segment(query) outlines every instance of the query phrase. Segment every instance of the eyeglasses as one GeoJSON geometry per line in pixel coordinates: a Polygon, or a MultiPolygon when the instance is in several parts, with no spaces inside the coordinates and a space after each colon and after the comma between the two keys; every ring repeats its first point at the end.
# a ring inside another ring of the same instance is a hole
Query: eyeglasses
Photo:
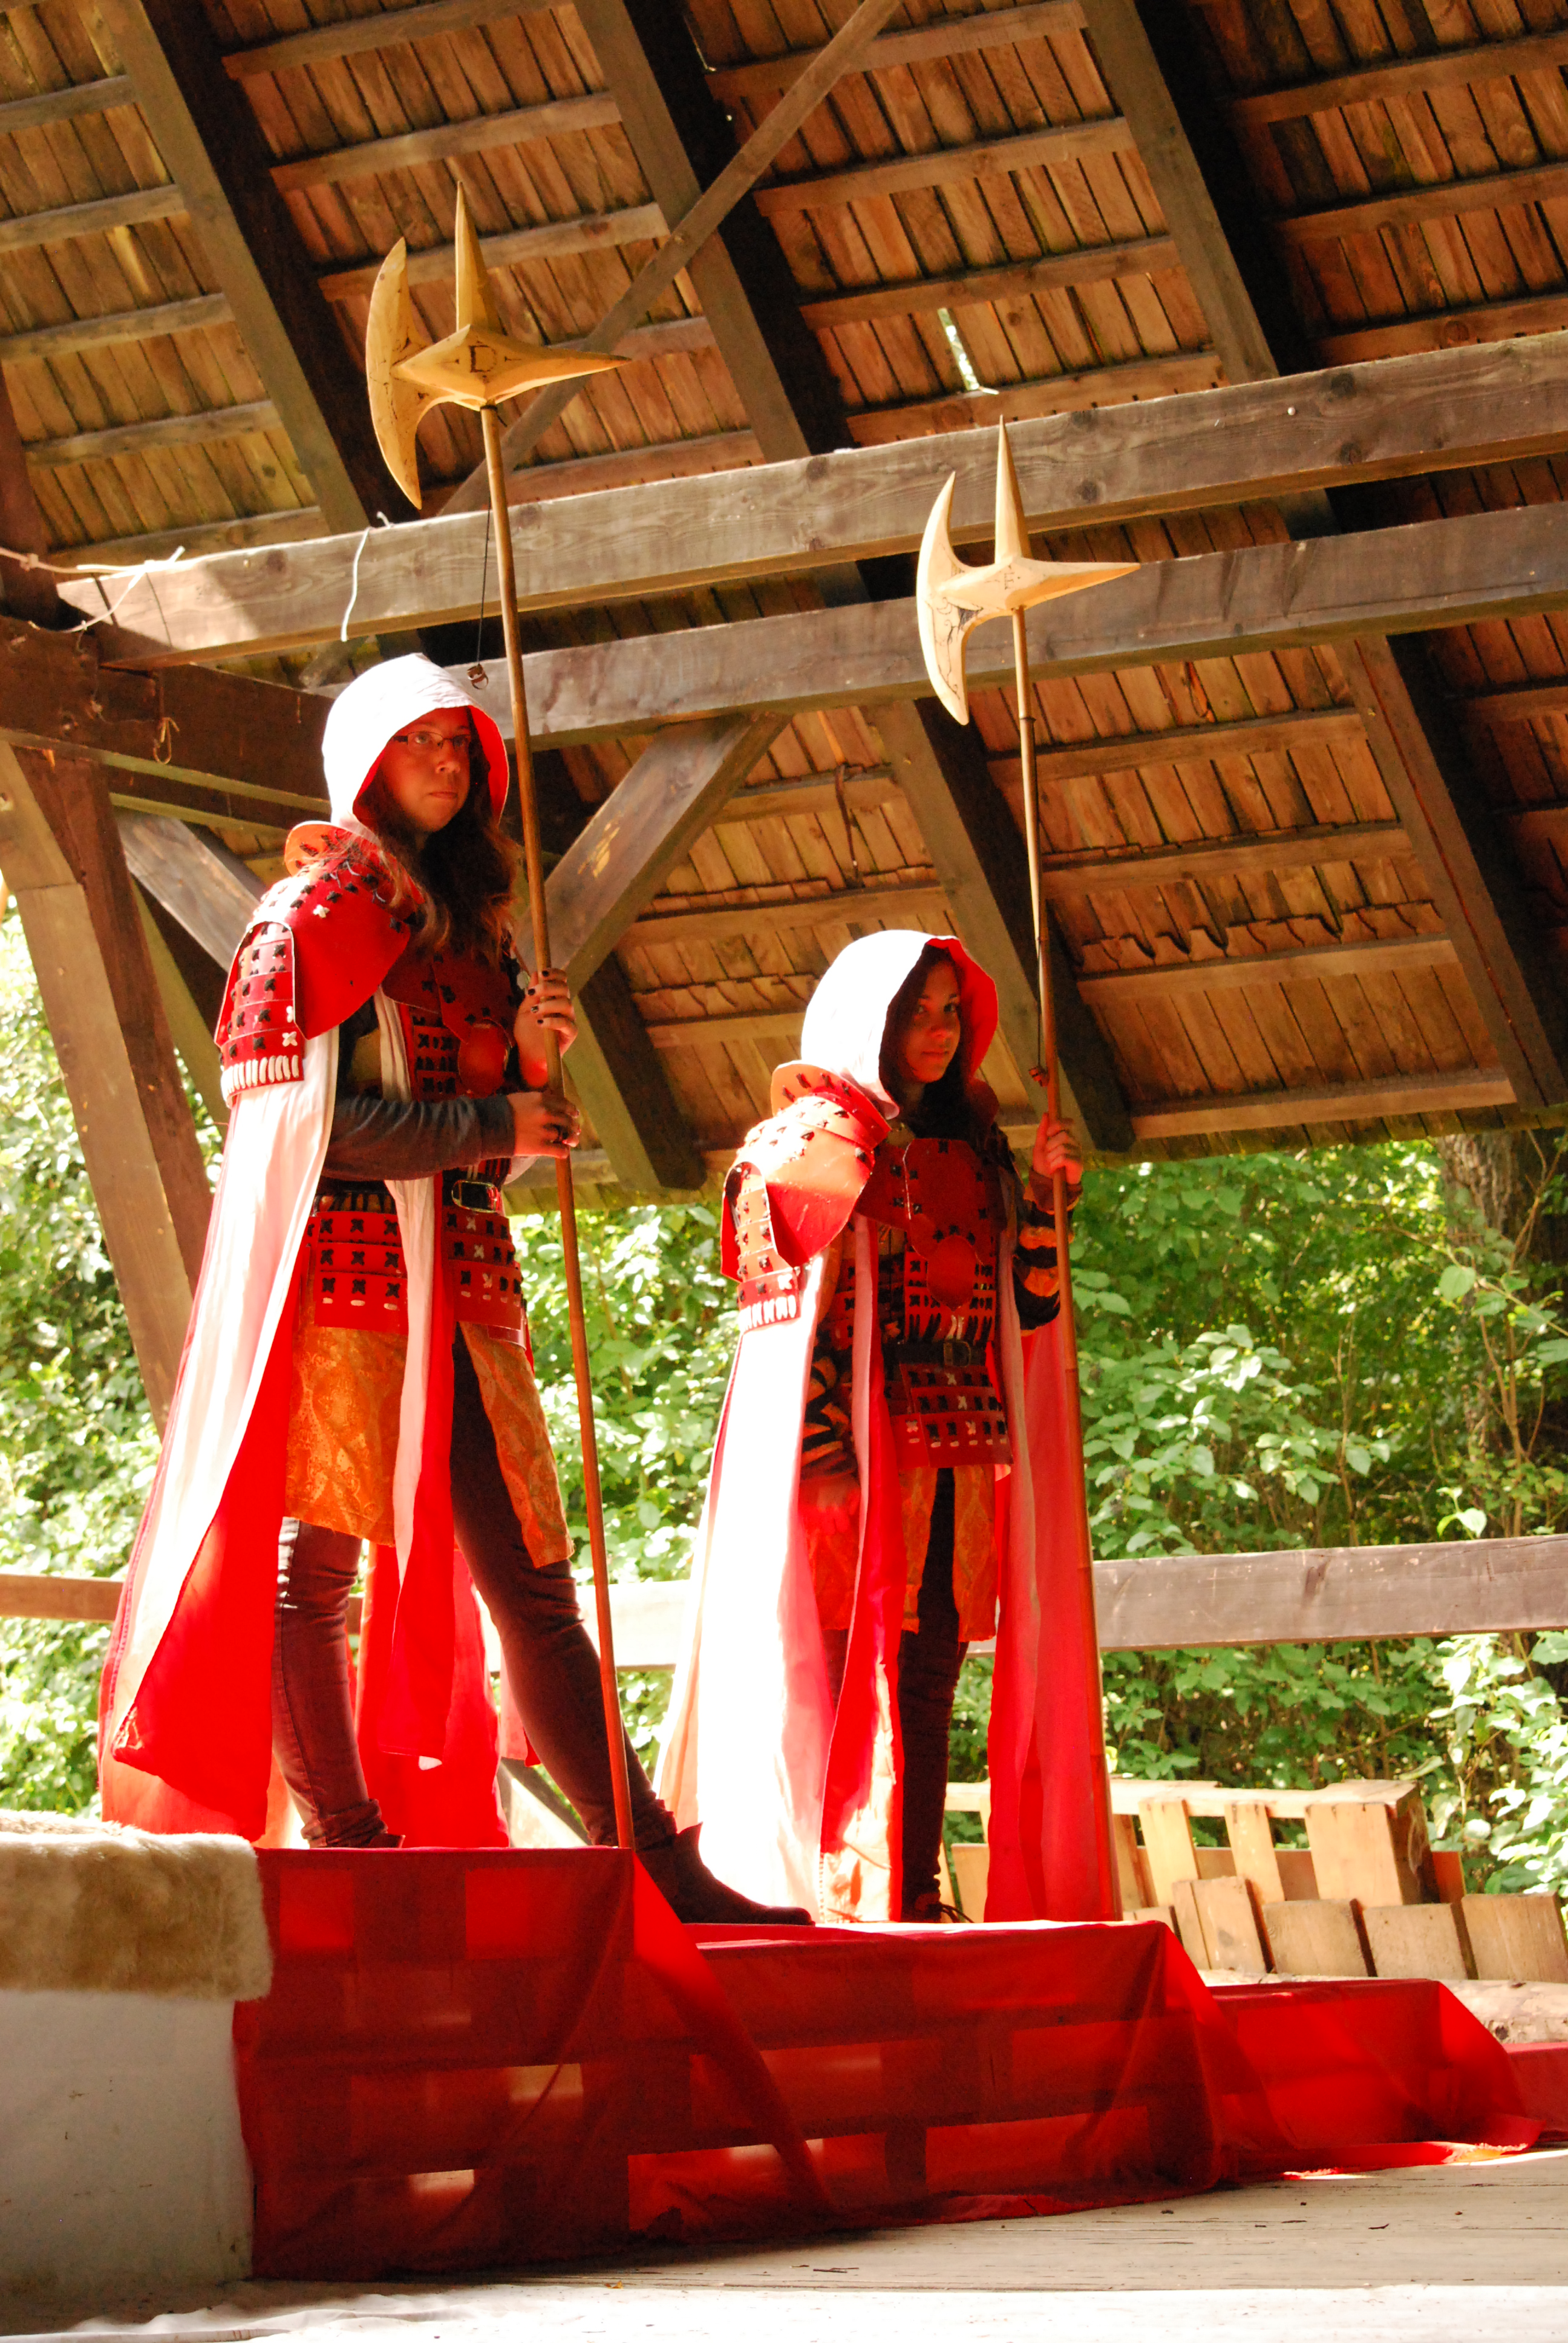
{"type": "Polygon", "coordinates": [[[434,754],[449,748],[467,749],[471,742],[471,733],[466,729],[459,733],[440,732],[427,729],[417,729],[394,734],[392,738],[421,753],[434,754]]]}

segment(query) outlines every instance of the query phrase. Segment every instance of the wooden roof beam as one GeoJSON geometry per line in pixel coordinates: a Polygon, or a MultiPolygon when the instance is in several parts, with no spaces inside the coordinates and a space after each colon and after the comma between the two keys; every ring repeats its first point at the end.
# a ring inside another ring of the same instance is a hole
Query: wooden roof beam
{"type": "Polygon", "coordinates": [[[1289,245],[1298,246],[1346,236],[1371,234],[1427,219],[1450,219],[1481,211],[1504,209],[1543,202],[1561,202],[1568,189],[1568,162],[1554,161],[1499,173],[1442,180],[1429,185],[1370,194],[1335,206],[1278,217],[1270,223],[1272,234],[1289,245]]]}
{"type": "Polygon", "coordinates": [[[843,169],[768,182],[758,188],[754,200],[759,212],[766,217],[940,186],[987,181],[1021,170],[1076,165],[1088,156],[1129,151],[1136,143],[1128,123],[1113,115],[1045,126],[1009,137],[857,164],[843,169]]]}
{"type": "MultiPolygon", "coordinates": [[[[1075,32],[1083,24],[1080,0],[1024,0],[1024,5],[962,15],[942,15],[911,27],[880,35],[870,44],[857,71],[862,74],[880,72],[1075,32]]],[[[789,88],[820,53],[818,48],[807,48],[709,71],[709,88],[728,104],[748,102],[789,88]]]]}
{"type": "MultiPolygon", "coordinates": [[[[1036,534],[1125,518],[1306,494],[1350,481],[1389,478],[1549,454],[1568,443],[1568,333],[1516,344],[1451,350],[1020,423],[1011,435],[1027,519],[1036,534]]],[[[916,550],[941,475],[955,469],[954,543],[989,541],[994,509],[994,433],[976,430],[772,466],[749,478],[683,478],[539,508],[518,520],[526,610],[655,596],[732,579],[811,574],[821,566],[916,550]]],[[[125,595],[120,623],[181,658],[216,659],[337,639],[358,557],[356,620],[372,632],[471,614],[484,560],[485,516],[462,514],[407,531],[377,529],[361,548],[359,532],[306,548],[206,556],[125,595]]],[[[97,616],[105,606],[95,588],[69,586],[67,598],[97,616]]]]}
{"type": "Polygon", "coordinates": [[[401,519],[410,509],[387,472],[375,443],[361,379],[323,297],[287,207],[270,179],[270,159],[251,108],[226,75],[203,14],[175,0],[94,0],[136,92],[147,127],[186,200],[220,288],[319,503],[334,528],[361,528],[378,510],[401,519]]]}
{"type": "Polygon", "coordinates": [[[1037,259],[952,275],[892,282],[809,298],[800,304],[800,316],[815,330],[834,330],[843,325],[1032,297],[1037,294],[1168,271],[1181,266],[1174,240],[1165,235],[1111,244],[1081,246],[1037,259]]]}
{"type": "Polygon", "coordinates": [[[71,84],[0,103],[0,137],[136,103],[135,92],[128,75],[117,74],[78,84],[71,84]]]}
{"type": "Polygon", "coordinates": [[[281,831],[301,819],[326,813],[319,745],[330,702],[287,688],[198,667],[182,667],[156,678],[100,665],[97,635],[55,633],[0,618],[0,739],[89,759],[110,769],[110,785],[121,796],[143,806],[235,828],[272,827],[281,831]]]}
{"type": "Polygon", "coordinates": [[[117,825],[127,866],[142,888],[173,917],[220,970],[226,972],[265,886],[243,861],[178,820],[121,812],[117,825]]]}
{"type": "MultiPolygon", "coordinates": [[[[1568,504],[1553,504],[1478,513],[1301,543],[1278,543],[1149,565],[1086,596],[1062,598],[1030,615],[1030,668],[1040,679],[1336,642],[1373,632],[1405,633],[1568,607],[1568,504]]],[[[618,737],[745,707],[787,712],[920,698],[928,690],[912,600],[787,615],[529,654],[525,661],[533,737],[555,743],[618,737]]],[[[977,629],[966,651],[971,690],[1010,684],[1010,653],[1003,628],[977,629]]]]}
{"type": "MultiPolygon", "coordinates": [[[[741,785],[781,728],[780,719],[741,713],[660,732],[572,840],[547,880],[552,957],[566,971],[579,1007],[579,1036],[567,1061],[568,1074],[622,1187],[634,1193],[700,1187],[705,1174],[678,1101],[637,1011],[614,949],[728,799],[741,785]]],[[[518,934],[520,950],[529,952],[531,929],[518,900],[518,934]]]]}
{"type": "Polygon", "coordinates": [[[177,185],[167,184],[136,189],[41,212],[17,215],[0,219],[0,253],[44,247],[148,222],[185,216],[188,208],[186,196],[177,185]]]}
{"type": "MultiPolygon", "coordinates": [[[[586,982],[658,894],[668,873],[709,828],[782,729],[783,719],[743,711],[661,731],[595,812],[548,878],[548,895],[552,955],[576,988],[586,982]]],[[[526,950],[531,930],[521,916],[517,930],[526,950]]]]}
{"type": "Polygon", "coordinates": [[[1229,101],[1231,117],[1240,127],[1260,127],[1344,107],[1412,96],[1423,96],[1435,90],[1472,87],[1492,81],[1538,74],[1555,75],[1568,60],[1568,31],[1560,31],[1430,49],[1365,63],[1312,83],[1236,96],[1229,101]]]}
{"type": "Polygon", "coordinates": [[[49,469],[140,454],[156,448],[205,445],[282,428],[282,417],[271,399],[113,425],[57,438],[25,443],[25,462],[35,468],[49,469]]]}
{"type": "Polygon", "coordinates": [[[382,138],[371,139],[272,164],[271,174],[275,186],[284,194],[327,185],[339,185],[457,156],[511,147],[618,124],[618,107],[608,94],[591,92],[495,114],[482,114],[382,138]]]}
{"type": "Polygon", "coordinates": [[[1222,1094],[1137,1103],[1132,1110],[1133,1131],[1140,1143],[1180,1138],[1201,1138],[1230,1131],[1274,1131],[1430,1116],[1513,1105],[1513,1096],[1506,1076],[1485,1068],[1468,1067],[1412,1076],[1396,1075],[1321,1088],[1222,1094]]]}
{"type": "Polygon", "coordinates": [[[471,30],[498,20],[525,17],[558,5],[558,0],[418,0],[417,5],[345,18],[225,53],[224,70],[236,80],[273,74],[471,30]]]}
{"type": "MultiPolygon", "coordinates": [[[[535,261],[652,240],[666,234],[665,215],[658,204],[643,204],[592,214],[584,214],[478,238],[481,256],[489,271],[527,265],[535,261]]],[[[316,281],[320,294],[330,302],[369,296],[382,264],[378,259],[323,272],[316,281]]],[[[448,240],[435,247],[409,252],[407,280],[412,285],[450,280],[455,274],[454,247],[448,240]]]]}
{"type": "MultiPolygon", "coordinates": [[[[1368,637],[1345,653],[1347,674],[1386,787],[1446,926],[1487,1032],[1521,1105],[1553,1104],[1568,1098],[1568,1020],[1523,909],[1522,890],[1466,767],[1462,745],[1445,724],[1422,649],[1368,637]]],[[[1308,340],[1290,303],[1289,287],[1269,248],[1255,190],[1202,80],[1190,32],[1154,0],[1084,0],[1086,23],[1114,96],[1138,132],[1140,151],[1224,364],[1232,379],[1275,376],[1302,360],[1308,340]]],[[[1321,490],[1293,523],[1302,529],[1336,528],[1339,516],[1321,490]]]]}

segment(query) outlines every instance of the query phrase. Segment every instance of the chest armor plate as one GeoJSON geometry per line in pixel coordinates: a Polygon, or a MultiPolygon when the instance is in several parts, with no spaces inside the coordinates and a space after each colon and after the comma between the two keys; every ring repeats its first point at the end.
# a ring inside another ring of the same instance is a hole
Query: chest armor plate
{"type": "Polygon", "coordinates": [[[397,1006],[403,1023],[414,1099],[490,1096],[503,1086],[511,1043],[515,1004],[508,972],[466,955],[445,953],[426,957],[405,953],[384,980],[383,991],[397,1006]]]}
{"type": "Polygon", "coordinates": [[[997,1262],[1002,1216],[996,1175],[965,1141],[916,1138],[900,1145],[884,1145],[857,1209],[875,1223],[900,1232],[902,1246],[879,1252],[879,1312],[883,1333],[885,1383],[898,1458],[906,1464],[1002,1464],[1011,1460],[1005,1413],[992,1381],[988,1356],[995,1318],[997,1262]]]}
{"type": "MultiPolygon", "coordinates": [[[[382,982],[401,1021],[414,1100],[490,1096],[505,1081],[515,1006],[509,974],[463,954],[417,956],[405,952],[382,982]]],[[[407,1334],[406,1272],[398,1226],[389,1195],[378,1186],[352,1195],[331,1186],[318,1198],[310,1230],[317,1322],[324,1325],[366,1327],[407,1334]]],[[[453,1172],[442,1179],[437,1241],[441,1272],[447,1281],[456,1318],[528,1347],[528,1338],[521,1277],[500,1191],[485,1179],[453,1172]]]]}

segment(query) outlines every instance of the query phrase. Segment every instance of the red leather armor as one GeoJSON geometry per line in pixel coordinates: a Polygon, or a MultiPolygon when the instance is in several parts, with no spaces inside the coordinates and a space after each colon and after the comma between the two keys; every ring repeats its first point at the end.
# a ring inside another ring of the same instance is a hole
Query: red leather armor
{"type": "Polygon", "coordinates": [[[804,1067],[789,1069],[803,1078],[789,1104],[749,1132],[726,1182],[720,1266],[741,1284],[739,1320],[742,1332],[799,1316],[801,1271],[842,1231],[873,1168],[876,1150],[889,1125],[862,1091],[839,1077],[804,1067]]]}
{"type": "Polygon", "coordinates": [[[327,852],[303,870],[280,881],[259,900],[236,955],[216,1030],[225,1099],[230,1103],[246,1090],[302,1080],[302,1041],[336,1028],[369,999],[405,950],[408,923],[390,911],[382,897],[383,874],[372,844],[359,833],[331,832],[322,829],[327,852]]]}
{"type": "Polygon", "coordinates": [[[901,1231],[902,1252],[879,1262],[879,1305],[883,1325],[886,1388],[897,1450],[901,1462],[942,1465],[1007,1463],[1010,1457],[1006,1418],[988,1363],[996,1312],[996,1270],[1004,1212],[995,1172],[962,1141],[920,1138],[881,1149],[856,1210],[875,1222],[901,1231]]]}
{"type": "Polygon", "coordinates": [[[397,1005],[404,1022],[412,1096],[417,1099],[454,1096],[490,1096],[503,1085],[517,1006],[508,972],[465,955],[445,952],[429,957],[405,954],[383,979],[382,991],[397,1005]]]}

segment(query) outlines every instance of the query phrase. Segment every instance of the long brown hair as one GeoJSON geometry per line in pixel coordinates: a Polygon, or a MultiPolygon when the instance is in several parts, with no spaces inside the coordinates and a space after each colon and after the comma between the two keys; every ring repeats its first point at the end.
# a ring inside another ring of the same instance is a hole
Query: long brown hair
{"type": "MultiPolygon", "coordinates": [[[[965,1077],[964,1062],[969,1037],[966,1029],[960,1047],[939,1081],[926,1085],[919,1101],[904,1117],[918,1136],[962,1140],[983,1154],[994,1120],[971,1094],[965,1077]]],[[[879,1066],[882,1087],[903,1107],[903,1080],[897,1064],[897,1043],[921,995],[926,981],[935,968],[943,964],[958,975],[950,954],[937,945],[928,943],[890,1002],[884,1025],[879,1066]]]]}
{"type": "Polygon", "coordinates": [[[410,949],[430,955],[447,950],[470,953],[496,965],[510,932],[512,890],[521,850],[501,830],[492,804],[487,758],[470,726],[468,792],[460,809],[443,829],[423,838],[407,824],[377,774],[360,793],[357,816],[376,838],[391,886],[388,906],[410,922],[410,949]]]}

